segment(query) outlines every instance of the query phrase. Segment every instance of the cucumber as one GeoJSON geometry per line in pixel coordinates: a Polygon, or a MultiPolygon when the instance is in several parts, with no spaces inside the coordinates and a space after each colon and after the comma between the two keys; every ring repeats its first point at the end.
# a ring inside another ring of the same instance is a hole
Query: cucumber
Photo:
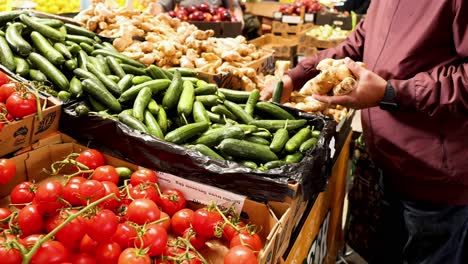
{"type": "Polygon", "coordinates": [[[112,74],[110,69],[106,61],[106,57],[105,59],[102,55],[96,55],[97,63],[99,63],[99,68],[102,69],[102,72],[107,75],[111,75],[112,74]]]}
{"type": "Polygon", "coordinates": [[[254,111],[256,104],[260,97],[260,91],[257,89],[253,89],[255,90],[252,90],[250,95],[247,101],[245,108],[245,112],[251,116],[253,116],[254,111]]]}
{"type": "Polygon", "coordinates": [[[228,110],[230,110],[241,122],[245,124],[249,124],[254,121],[253,117],[247,114],[244,109],[235,103],[227,100],[226,101],[225,99],[224,104],[228,110]]]}
{"type": "Polygon", "coordinates": [[[167,78],[171,80],[173,79],[173,76],[174,74],[164,69],[161,69],[167,78]]]}
{"type": "Polygon", "coordinates": [[[256,136],[261,137],[265,139],[270,140],[272,139],[272,134],[267,130],[263,130],[261,131],[260,131],[252,133],[253,136],[256,136]]]}
{"type": "Polygon", "coordinates": [[[276,131],[270,145],[270,149],[274,152],[277,153],[281,152],[285,145],[289,139],[289,134],[287,129],[281,128],[276,131]]]}
{"type": "Polygon", "coordinates": [[[93,110],[94,111],[98,112],[102,111],[106,111],[107,109],[108,108],[96,100],[91,96],[88,95],[87,97],[87,101],[88,101],[90,105],[93,110]]]}
{"type": "Polygon", "coordinates": [[[195,86],[197,87],[195,88],[198,88],[202,87],[209,84],[205,81],[200,79],[196,82],[195,86]]]}
{"type": "Polygon", "coordinates": [[[21,21],[29,27],[38,32],[46,38],[50,39],[57,42],[64,42],[66,38],[66,35],[55,29],[49,26],[45,25],[33,20],[32,18],[22,13],[19,17],[21,21]]]}
{"type": "MultiPolygon", "coordinates": [[[[82,43],[84,43],[88,45],[94,50],[93,45],[95,43],[94,39],[83,36],[77,35],[67,34],[66,36],[66,40],[79,44],[81,46],[82,43]]],[[[94,54],[93,55],[94,57],[94,54]]]]}
{"type": "Polygon", "coordinates": [[[130,177],[133,172],[132,170],[126,167],[116,167],[115,169],[119,176],[119,178],[124,180],[126,179],[130,179],[130,177]]]}
{"type": "Polygon", "coordinates": [[[87,79],[82,82],[82,84],[83,90],[87,92],[89,94],[95,99],[107,107],[109,107],[110,110],[114,112],[121,112],[121,106],[119,102],[109,91],[104,88],[104,89],[93,80],[91,79],[87,79]]]}
{"type": "Polygon", "coordinates": [[[118,62],[114,57],[109,57],[111,56],[107,57],[106,56],[106,61],[108,65],[109,69],[110,67],[111,72],[118,76],[119,78],[123,78],[126,75],[124,71],[118,62]]]}
{"type": "Polygon", "coordinates": [[[179,67],[175,67],[167,70],[168,71],[173,74],[176,72],[174,71],[179,71],[183,77],[195,77],[199,74],[198,73],[196,70],[188,68],[179,67]]]}
{"type": "Polygon", "coordinates": [[[224,160],[224,158],[209,147],[202,144],[196,144],[196,145],[189,147],[192,149],[198,151],[202,154],[210,157],[215,159],[224,160]]]}
{"type": "Polygon", "coordinates": [[[219,128],[210,130],[209,133],[207,133],[198,138],[194,143],[197,144],[201,144],[205,145],[209,147],[214,147],[218,145],[223,140],[227,138],[243,139],[245,134],[244,135],[244,131],[240,128],[235,126],[230,126],[232,127],[223,128],[219,128]]]}
{"type": "Polygon", "coordinates": [[[224,124],[226,123],[224,119],[221,115],[214,113],[210,111],[206,111],[211,122],[211,123],[224,124]]]}
{"type": "Polygon", "coordinates": [[[314,137],[312,137],[304,142],[300,145],[299,150],[301,152],[305,152],[310,149],[317,143],[318,139],[314,137]]]}
{"type": "Polygon", "coordinates": [[[200,95],[195,97],[195,100],[201,102],[206,107],[211,107],[217,105],[218,105],[218,99],[219,99],[217,95],[200,95]]]}
{"type": "Polygon", "coordinates": [[[162,70],[162,69],[155,65],[151,65],[145,69],[146,73],[154,79],[169,79],[164,73],[162,70]]]}
{"type": "Polygon", "coordinates": [[[69,101],[71,97],[71,94],[69,92],[65,91],[64,92],[63,90],[58,92],[57,97],[61,102],[65,103],[69,101]]]}
{"type": "Polygon", "coordinates": [[[7,27],[5,35],[6,40],[9,45],[14,52],[22,56],[25,56],[29,55],[32,50],[31,46],[21,35],[22,30],[25,28],[25,25],[21,23],[17,22],[18,23],[13,23],[7,27]]]}
{"type": "Polygon", "coordinates": [[[82,50],[80,46],[78,44],[74,43],[71,44],[73,45],[67,45],[67,49],[69,50],[72,55],[77,56],[80,50],[82,50]]]}
{"type": "Polygon", "coordinates": [[[135,100],[133,107],[133,116],[140,121],[144,121],[144,115],[147,107],[151,99],[152,93],[150,88],[149,87],[145,87],[139,92],[135,100]]]}
{"type": "Polygon", "coordinates": [[[166,133],[169,126],[169,120],[167,119],[167,115],[165,110],[163,109],[165,108],[160,107],[160,108],[157,115],[157,120],[158,124],[161,129],[163,133],[166,133]]]}
{"type": "Polygon", "coordinates": [[[242,91],[234,90],[223,88],[219,88],[218,91],[219,92],[223,93],[226,99],[233,102],[238,103],[245,103],[247,102],[251,92],[246,91],[242,91]]]}
{"type": "Polygon", "coordinates": [[[253,121],[249,123],[258,127],[267,129],[271,131],[275,131],[282,128],[286,128],[288,130],[294,130],[302,127],[306,125],[307,121],[308,120],[302,119],[298,119],[296,120],[253,120],[253,121]]]}
{"type": "Polygon", "coordinates": [[[297,163],[301,161],[303,159],[303,155],[300,151],[296,152],[297,153],[287,155],[284,159],[285,162],[289,164],[293,163],[297,163]]]}
{"type": "Polygon", "coordinates": [[[47,78],[41,71],[33,69],[30,69],[29,74],[29,78],[30,76],[31,80],[41,82],[46,82],[47,80],[47,78]]]}
{"type": "Polygon", "coordinates": [[[253,169],[257,169],[258,167],[258,166],[255,162],[251,161],[243,161],[239,162],[239,163],[246,167],[253,169]]]}
{"type": "Polygon", "coordinates": [[[223,105],[215,105],[217,106],[213,106],[211,109],[212,112],[218,114],[222,116],[224,115],[227,118],[229,118],[236,121],[237,117],[223,105]]]}
{"type": "Polygon", "coordinates": [[[199,87],[195,89],[195,95],[209,95],[216,94],[218,88],[217,85],[213,84],[205,84],[207,85],[199,86],[199,87]]]}
{"type": "Polygon", "coordinates": [[[270,150],[268,146],[263,145],[243,140],[228,138],[230,139],[225,139],[219,144],[218,148],[224,153],[231,156],[244,160],[246,159],[255,161],[266,162],[275,160],[279,160],[278,159],[277,155],[270,150]]]}
{"type": "MultiPolygon", "coordinates": [[[[118,81],[119,83],[120,79],[118,76],[114,75],[106,75],[110,80],[117,84],[118,87],[118,81]]],[[[120,86],[119,88],[119,93],[120,91],[120,86]]]]}
{"type": "Polygon", "coordinates": [[[132,78],[132,84],[135,85],[136,85],[147,82],[152,80],[152,78],[148,76],[136,76],[132,78]]]}
{"type": "Polygon", "coordinates": [[[258,128],[256,126],[252,125],[240,124],[238,124],[234,126],[241,128],[243,130],[245,134],[250,134],[254,133],[258,131],[258,128]]]}
{"type": "Polygon", "coordinates": [[[305,127],[300,130],[293,136],[289,139],[285,146],[285,151],[290,153],[295,152],[298,150],[302,143],[309,139],[311,136],[311,130],[309,126],[305,127]]]}
{"type": "Polygon", "coordinates": [[[294,120],[295,118],[294,116],[282,108],[272,103],[268,102],[257,102],[255,106],[255,110],[257,110],[268,115],[269,116],[273,118],[280,119],[285,119],[294,120]]]}
{"type": "Polygon", "coordinates": [[[0,64],[4,65],[5,67],[14,72],[16,68],[16,64],[15,63],[13,53],[8,44],[6,40],[3,36],[0,36],[0,64]]]}
{"type": "Polygon", "coordinates": [[[81,97],[83,94],[82,84],[81,83],[79,79],[75,76],[71,79],[70,83],[70,87],[69,90],[72,96],[72,97],[77,98],[81,97]]]}
{"type": "Polygon", "coordinates": [[[165,109],[170,110],[176,108],[179,101],[180,96],[183,90],[183,82],[181,77],[180,72],[176,71],[173,78],[171,83],[168,88],[164,96],[162,101],[162,105],[165,109]]]}
{"type": "Polygon", "coordinates": [[[145,87],[149,87],[151,90],[153,95],[155,95],[161,91],[162,91],[168,88],[168,87],[171,83],[171,81],[166,79],[161,79],[157,80],[154,80],[130,87],[130,88],[122,93],[119,98],[119,101],[122,102],[130,101],[135,99],[139,92],[139,91],[145,87]]]}
{"type": "Polygon", "coordinates": [[[84,28],[79,26],[67,23],[64,24],[68,34],[71,34],[84,36],[89,38],[93,38],[97,35],[95,33],[84,28]]]}
{"type": "Polygon", "coordinates": [[[177,144],[182,144],[186,142],[190,139],[204,132],[209,128],[209,124],[205,122],[201,122],[197,123],[193,123],[182,126],[166,134],[165,139],[166,141],[177,144]]]}
{"type": "Polygon", "coordinates": [[[251,135],[244,138],[246,139],[244,140],[255,143],[269,146],[270,145],[270,141],[261,137],[258,137],[256,136],[251,135]]]}
{"type": "Polygon", "coordinates": [[[124,70],[124,72],[128,74],[132,74],[137,76],[146,75],[145,70],[141,68],[126,64],[119,63],[120,67],[124,70]]]}
{"type": "Polygon", "coordinates": [[[63,26],[65,24],[60,20],[56,19],[44,18],[32,17],[32,19],[42,24],[55,28],[59,28],[63,26]]]}
{"type": "Polygon", "coordinates": [[[76,106],[74,110],[75,110],[75,111],[79,117],[87,116],[89,114],[90,110],[85,104],[81,104],[77,106],[76,106]]]}
{"type": "Polygon", "coordinates": [[[134,117],[128,114],[124,113],[120,113],[118,116],[119,120],[120,121],[125,124],[134,129],[137,130],[144,132],[149,133],[149,132],[146,126],[140,121],[134,117]]]}
{"type": "Polygon", "coordinates": [[[120,89],[115,82],[114,82],[107,77],[104,73],[100,71],[92,64],[88,62],[87,65],[87,69],[99,79],[99,81],[101,81],[108,90],[110,92],[113,94],[118,95],[120,95],[120,89]]]}
{"type": "Polygon", "coordinates": [[[46,38],[38,32],[37,31],[33,31],[30,36],[31,36],[31,39],[34,46],[39,52],[41,54],[48,60],[55,65],[60,65],[64,63],[65,59],[60,52],[55,49],[54,48],[46,38]]]}
{"type": "Polygon", "coordinates": [[[55,50],[56,50],[61,53],[63,57],[67,60],[73,59],[72,58],[73,56],[66,46],[65,44],[59,42],[55,42],[53,46],[55,50]]]}
{"type": "Polygon", "coordinates": [[[286,161],[280,160],[274,160],[276,161],[271,161],[264,164],[263,167],[263,168],[267,170],[277,168],[282,166],[287,165],[286,161]]]}
{"type": "Polygon", "coordinates": [[[86,70],[80,68],[76,68],[78,69],[73,70],[74,76],[81,80],[87,79],[91,79],[93,80],[104,89],[106,89],[104,85],[95,75],[91,73],[86,70]]]}
{"type": "Polygon", "coordinates": [[[133,75],[129,74],[127,74],[123,76],[117,84],[118,88],[119,86],[120,94],[121,94],[128,90],[132,85],[132,83],[133,75]]]}
{"type": "Polygon", "coordinates": [[[283,88],[284,84],[282,80],[279,80],[276,85],[274,91],[273,90],[272,102],[277,103],[281,103],[282,94],[283,92],[283,88]]]}
{"type": "Polygon", "coordinates": [[[29,11],[25,10],[15,10],[11,11],[8,11],[0,12],[0,26],[2,26],[9,22],[14,21],[18,16],[22,14],[25,14],[29,11]]]}
{"type": "Polygon", "coordinates": [[[65,75],[50,62],[44,57],[38,53],[32,52],[28,57],[34,66],[47,76],[47,79],[51,81],[58,89],[68,91],[69,87],[69,82],[65,75]]]}
{"type": "Polygon", "coordinates": [[[164,139],[164,135],[156,119],[150,111],[146,110],[144,114],[144,122],[147,128],[149,133],[154,136],[160,139],[164,139]]]}
{"type": "Polygon", "coordinates": [[[194,101],[194,88],[193,83],[188,81],[184,81],[183,84],[183,90],[178,103],[177,108],[177,112],[179,115],[183,115],[187,117],[192,113],[194,101]]]}
{"type": "Polygon", "coordinates": [[[87,71],[88,57],[88,56],[84,50],[80,49],[78,52],[77,57],[78,67],[82,69],[87,71]]]}
{"type": "Polygon", "coordinates": [[[30,69],[29,70],[29,65],[26,60],[20,57],[16,57],[15,55],[14,59],[16,66],[15,72],[21,76],[25,77],[28,76],[30,69]]]}
{"type": "MultiPolygon", "coordinates": [[[[92,54],[94,56],[101,55],[105,57],[113,57],[120,60],[122,63],[126,64],[139,68],[143,68],[146,66],[141,63],[134,60],[122,54],[118,53],[115,52],[108,49],[96,49],[98,50],[94,50],[92,54]]],[[[142,70],[143,72],[144,73],[140,75],[145,75],[144,70],[142,70]]]]}
{"type": "Polygon", "coordinates": [[[311,136],[315,138],[318,138],[320,136],[321,132],[321,131],[318,130],[314,130],[311,132],[311,136]]]}
{"type": "Polygon", "coordinates": [[[197,101],[195,101],[193,107],[193,118],[195,122],[203,122],[210,123],[210,118],[204,106],[201,102],[197,101]]]}
{"type": "Polygon", "coordinates": [[[112,52],[119,53],[116,49],[111,43],[107,42],[103,42],[102,45],[108,50],[112,52]]]}
{"type": "Polygon", "coordinates": [[[189,81],[193,83],[195,85],[196,83],[199,79],[195,77],[182,77],[182,80],[185,81],[189,81]]]}
{"type": "Polygon", "coordinates": [[[65,61],[64,65],[67,70],[71,71],[75,70],[78,66],[78,64],[76,60],[75,59],[72,59],[65,61]]]}
{"type": "Polygon", "coordinates": [[[149,103],[147,108],[153,115],[157,115],[160,110],[160,108],[156,101],[153,99],[151,99],[149,103]]]}

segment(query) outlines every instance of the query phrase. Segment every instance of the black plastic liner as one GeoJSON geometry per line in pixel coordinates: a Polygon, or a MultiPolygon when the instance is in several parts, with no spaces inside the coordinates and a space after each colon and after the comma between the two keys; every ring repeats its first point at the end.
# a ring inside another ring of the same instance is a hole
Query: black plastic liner
{"type": "MultiPolygon", "coordinates": [[[[244,195],[254,200],[263,201],[282,201],[288,196],[294,196],[294,191],[287,185],[292,181],[299,182],[306,199],[310,199],[320,192],[324,190],[331,171],[332,162],[329,144],[335,132],[336,122],[319,116],[306,115],[302,118],[308,119],[309,124],[322,130],[318,142],[313,149],[309,150],[301,162],[284,166],[266,171],[253,170],[231,161],[220,161],[201,154],[196,151],[174,144],[160,140],[148,134],[133,129],[124,124],[113,119],[92,115],[80,117],[75,113],[74,108],[81,102],[76,102],[63,107],[59,130],[81,141],[85,141],[92,145],[96,144],[111,150],[114,154],[139,165],[170,173],[191,180],[207,184],[244,195]]],[[[290,111],[296,116],[304,116],[298,111],[290,111]]]]}

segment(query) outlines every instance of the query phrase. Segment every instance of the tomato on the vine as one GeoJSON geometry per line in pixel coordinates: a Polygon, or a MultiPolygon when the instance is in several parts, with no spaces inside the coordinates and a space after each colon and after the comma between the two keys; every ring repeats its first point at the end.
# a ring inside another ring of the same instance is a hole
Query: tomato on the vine
{"type": "Polygon", "coordinates": [[[76,161],[88,167],[88,169],[92,169],[93,170],[100,166],[101,166],[105,165],[105,161],[104,157],[101,152],[98,151],[94,149],[89,149],[82,151],[76,159],[76,161]]]}
{"type": "Polygon", "coordinates": [[[180,210],[173,215],[171,219],[171,223],[172,229],[177,235],[182,235],[186,229],[190,228],[191,224],[193,220],[194,211],[188,208],[185,208],[180,210]]]}
{"type": "Polygon", "coordinates": [[[10,82],[8,83],[7,83],[0,85],[0,97],[1,101],[0,102],[5,103],[10,96],[15,92],[19,91],[21,87],[19,83],[14,82],[10,82]]]}
{"type": "Polygon", "coordinates": [[[37,251],[33,256],[31,260],[31,264],[60,264],[64,262],[68,262],[70,260],[71,256],[69,251],[61,242],[53,240],[47,240],[41,245],[37,251]]]}
{"type": "Polygon", "coordinates": [[[152,201],[148,199],[136,199],[128,206],[126,214],[128,220],[138,224],[142,225],[149,222],[154,222],[160,218],[160,211],[156,204],[152,201]]]}
{"type": "Polygon", "coordinates": [[[153,183],[143,183],[133,186],[128,186],[129,190],[129,196],[134,199],[139,199],[143,198],[151,200],[156,203],[158,202],[159,195],[158,191],[154,185],[153,183]]]}
{"type": "Polygon", "coordinates": [[[1,71],[0,72],[0,86],[4,85],[5,84],[10,82],[9,78],[7,74],[1,71]]]}
{"type": "Polygon", "coordinates": [[[100,199],[101,198],[105,196],[106,191],[104,186],[101,182],[94,180],[88,180],[80,184],[79,191],[79,197],[81,198],[83,205],[86,205],[100,199]]]}
{"type": "Polygon", "coordinates": [[[24,205],[25,205],[32,202],[35,196],[36,188],[37,190],[37,185],[31,182],[26,181],[19,184],[14,187],[10,194],[10,202],[16,207],[20,209],[24,207],[24,205]]]}
{"type": "Polygon", "coordinates": [[[135,186],[141,183],[157,183],[158,181],[158,177],[155,171],[149,169],[143,168],[141,168],[132,173],[131,177],[130,178],[130,183],[134,186],[135,186]]]}
{"type": "Polygon", "coordinates": [[[84,204],[85,202],[80,198],[79,191],[81,183],[85,182],[86,180],[85,178],[81,177],[74,177],[70,179],[70,180],[64,187],[63,189],[62,198],[72,206],[79,206],[84,204]]]}
{"type": "Polygon", "coordinates": [[[97,263],[102,264],[112,264],[117,263],[122,250],[118,243],[112,242],[104,242],[97,245],[95,252],[95,255],[97,263]]]}
{"type": "Polygon", "coordinates": [[[111,237],[111,241],[118,243],[121,247],[123,249],[127,248],[132,247],[134,246],[137,235],[136,231],[134,227],[127,223],[120,223],[117,228],[112,238],[111,237]]]}
{"type": "Polygon", "coordinates": [[[118,200],[120,193],[119,189],[115,183],[108,181],[103,181],[101,182],[104,187],[105,191],[105,195],[103,196],[106,196],[112,193],[115,195],[115,198],[113,197],[107,199],[98,205],[100,206],[100,207],[114,211],[118,208],[120,204],[118,200]]]}
{"type": "MultiPolygon", "coordinates": [[[[79,244],[83,237],[86,233],[87,224],[85,220],[80,216],[79,216],[70,222],[65,225],[62,229],[55,234],[55,238],[69,248],[78,248],[79,244]]],[[[45,228],[47,232],[51,232],[55,228],[66,220],[69,215],[77,213],[79,211],[70,209],[66,209],[57,213],[48,219],[47,219],[46,223],[45,228]]]]}
{"type": "Polygon", "coordinates": [[[37,112],[37,105],[36,98],[34,94],[30,92],[15,92],[10,95],[6,101],[6,105],[8,113],[10,113],[14,118],[19,119],[37,112]]]}
{"type": "Polygon", "coordinates": [[[46,214],[52,214],[57,210],[63,207],[65,205],[60,201],[63,191],[63,185],[56,181],[46,181],[39,184],[33,202],[38,205],[40,211],[46,214]]]}
{"type": "Polygon", "coordinates": [[[120,255],[118,260],[118,264],[150,264],[151,260],[148,254],[144,253],[142,250],[134,248],[126,248],[120,255]]]}
{"type": "Polygon", "coordinates": [[[166,220],[158,223],[156,224],[166,229],[167,232],[169,232],[171,228],[171,219],[168,214],[162,211],[160,213],[160,220],[166,218],[168,219],[166,220]]]}
{"type": "Polygon", "coordinates": [[[94,257],[86,253],[79,253],[72,256],[71,261],[74,264],[97,264],[97,263],[94,257]]]}
{"type": "Polygon", "coordinates": [[[6,183],[15,176],[16,172],[16,165],[13,160],[9,159],[0,159],[0,185],[6,183]]]}
{"type": "Polygon", "coordinates": [[[91,179],[96,180],[101,182],[106,181],[107,181],[111,182],[117,185],[119,182],[119,175],[116,170],[115,167],[108,165],[103,165],[105,166],[100,166],[95,169],[91,177],[91,179]]]}
{"type": "Polygon", "coordinates": [[[161,207],[163,211],[167,213],[170,217],[171,216],[178,211],[186,207],[186,200],[183,194],[179,190],[173,189],[168,189],[164,191],[163,192],[158,203],[161,207]]]}
{"type": "Polygon", "coordinates": [[[38,206],[34,204],[26,206],[19,211],[17,222],[22,232],[23,236],[28,236],[26,235],[41,233],[44,227],[44,222],[38,206]]]}
{"type": "Polygon", "coordinates": [[[9,244],[3,243],[11,240],[15,240],[15,236],[8,234],[7,233],[5,237],[1,236],[0,239],[0,259],[2,263],[21,264],[22,262],[22,256],[21,252],[17,249],[8,245],[9,244]]]}
{"type": "Polygon", "coordinates": [[[141,240],[137,239],[136,242],[137,247],[142,248],[149,248],[148,254],[152,257],[160,255],[164,252],[168,239],[168,235],[165,229],[157,224],[151,224],[145,227],[144,234],[141,240]]]}
{"type": "Polygon", "coordinates": [[[257,258],[252,250],[245,246],[239,245],[230,249],[224,257],[224,264],[256,264],[258,263],[257,258]]]}
{"type": "MultiPolygon", "coordinates": [[[[223,238],[230,242],[234,236],[238,235],[240,231],[238,232],[234,227],[227,223],[224,223],[223,226],[223,238]]],[[[245,227],[245,223],[241,222],[237,222],[239,223],[233,223],[238,229],[242,229],[245,227]]]]}
{"type": "Polygon", "coordinates": [[[98,244],[98,242],[94,240],[87,234],[82,238],[82,239],[80,243],[80,252],[82,253],[86,253],[93,256],[95,255],[95,249],[98,244]]]}
{"type": "Polygon", "coordinates": [[[183,238],[188,239],[190,243],[194,248],[198,250],[204,246],[206,241],[206,237],[200,235],[196,233],[193,229],[194,228],[187,228],[183,233],[183,238]]]}
{"type": "Polygon", "coordinates": [[[223,222],[222,216],[216,211],[213,211],[206,208],[202,208],[195,211],[193,216],[192,225],[196,233],[197,233],[208,238],[214,237],[216,232],[219,227],[220,229],[223,222]]]}
{"type": "Polygon", "coordinates": [[[45,234],[34,234],[23,238],[20,241],[21,245],[23,245],[26,249],[30,249],[36,245],[39,240],[45,234]]]}
{"type": "Polygon", "coordinates": [[[88,222],[87,235],[88,233],[89,237],[98,242],[104,242],[109,241],[114,234],[117,229],[118,224],[118,220],[116,215],[111,211],[107,209],[102,209],[93,216],[88,222]]]}
{"type": "Polygon", "coordinates": [[[255,252],[259,252],[262,248],[262,243],[260,237],[256,234],[251,234],[247,231],[248,230],[242,229],[238,235],[234,236],[230,242],[230,248],[232,248],[238,245],[242,245],[246,246],[250,248],[255,252]]]}
{"type": "Polygon", "coordinates": [[[0,230],[9,228],[9,225],[8,220],[10,219],[7,219],[12,213],[9,209],[5,208],[1,207],[3,208],[0,208],[0,230]]]}

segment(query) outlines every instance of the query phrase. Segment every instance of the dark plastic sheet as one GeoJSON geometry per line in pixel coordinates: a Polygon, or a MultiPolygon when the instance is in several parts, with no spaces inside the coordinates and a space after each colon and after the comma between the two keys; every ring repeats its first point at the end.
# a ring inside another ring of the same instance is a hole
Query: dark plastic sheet
{"type": "MultiPolygon", "coordinates": [[[[293,180],[301,184],[306,199],[312,198],[316,194],[324,190],[332,166],[329,144],[335,132],[336,122],[321,117],[309,115],[305,117],[312,126],[323,129],[318,142],[313,149],[309,150],[301,162],[266,171],[252,170],[235,162],[215,160],[190,149],[160,140],[148,134],[137,131],[114,119],[97,116],[78,117],[74,110],[79,103],[74,103],[63,107],[60,124],[60,130],[79,140],[102,146],[111,150],[115,154],[139,165],[174,174],[187,179],[207,184],[247,196],[252,199],[262,201],[282,201],[288,196],[293,196],[294,192],[287,184],[293,180]]],[[[297,117],[301,112],[292,111],[297,117]]]]}

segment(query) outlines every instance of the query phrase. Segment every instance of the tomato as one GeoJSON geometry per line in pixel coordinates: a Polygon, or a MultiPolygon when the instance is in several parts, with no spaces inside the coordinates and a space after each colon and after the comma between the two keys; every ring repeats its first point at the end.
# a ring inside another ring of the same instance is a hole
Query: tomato
{"type": "Polygon", "coordinates": [[[145,198],[153,201],[156,203],[158,202],[159,196],[158,190],[156,188],[153,183],[142,183],[135,186],[129,186],[129,191],[130,197],[134,199],[138,199],[145,198]]]}
{"type": "Polygon", "coordinates": [[[158,223],[156,224],[164,228],[168,232],[170,231],[171,227],[171,219],[168,214],[162,211],[161,210],[160,219],[166,218],[168,219],[162,222],[158,223]]]}
{"type": "Polygon", "coordinates": [[[18,91],[19,89],[20,91],[20,86],[19,84],[15,82],[11,82],[11,83],[2,84],[0,87],[0,98],[2,103],[6,102],[7,100],[13,93],[18,91]]]}
{"type": "Polygon", "coordinates": [[[32,234],[41,233],[44,227],[44,222],[42,218],[42,215],[37,205],[33,204],[26,206],[19,211],[18,217],[17,222],[18,220],[18,225],[20,228],[24,236],[26,236],[32,234]]]}
{"type": "MultiPolygon", "coordinates": [[[[55,234],[55,238],[69,248],[78,248],[79,244],[83,237],[86,233],[87,226],[85,220],[80,216],[65,225],[62,229],[55,234]]],[[[45,227],[47,232],[50,232],[59,225],[61,224],[67,219],[68,215],[74,214],[78,212],[77,210],[68,209],[59,212],[54,215],[47,220],[45,227]]]]}
{"type": "Polygon", "coordinates": [[[206,208],[202,208],[195,211],[193,216],[192,225],[196,233],[197,233],[208,238],[214,237],[217,229],[221,227],[223,220],[220,214],[216,211],[211,211],[206,208]]]}
{"type": "Polygon", "coordinates": [[[98,242],[104,242],[109,241],[114,234],[117,229],[118,224],[118,220],[116,215],[111,211],[107,209],[102,209],[94,216],[89,220],[88,225],[88,229],[87,234],[94,240],[98,242]]]}
{"type": "Polygon", "coordinates": [[[42,234],[35,234],[27,236],[20,240],[20,243],[27,249],[31,249],[39,240],[42,236],[45,236],[42,234]]]}
{"type": "Polygon", "coordinates": [[[224,264],[258,264],[257,259],[253,251],[247,247],[245,246],[239,245],[230,249],[224,257],[224,264]]]}
{"type": "Polygon", "coordinates": [[[179,259],[177,263],[184,264],[202,264],[202,262],[200,258],[199,258],[197,254],[192,251],[187,252],[187,253],[180,256],[179,255],[179,259]]]}
{"type": "Polygon", "coordinates": [[[117,228],[112,238],[111,237],[111,241],[118,243],[122,249],[133,247],[135,243],[135,239],[137,238],[137,234],[136,231],[130,224],[126,223],[120,223],[117,228]]]}
{"type": "Polygon", "coordinates": [[[70,260],[70,253],[66,247],[60,242],[52,240],[48,240],[41,245],[37,251],[33,256],[31,260],[31,264],[60,264],[66,262],[70,260]]]}
{"type": "Polygon", "coordinates": [[[191,224],[193,219],[194,211],[190,209],[186,208],[180,210],[173,215],[171,219],[171,223],[172,229],[177,235],[182,235],[185,230],[191,227],[191,224]]]}
{"type": "Polygon", "coordinates": [[[103,165],[105,166],[100,166],[95,169],[92,175],[91,179],[99,181],[108,181],[112,182],[117,185],[119,182],[119,175],[114,167],[109,165],[103,165]]]}
{"type": "Polygon", "coordinates": [[[95,255],[95,249],[98,244],[98,242],[89,237],[90,236],[86,234],[82,239],[80,243],[80,252],[82,253],[86,253],[93,256],[95,255]]]}
{"type": "Polygon", "coordinates": [[[148,222],[154,222],[160,218],[160,211],[156,204],[152,201],[148,199],[136,199],[128,206],[126,214],[128,218],[128,220],[138,224],[142,225],[148,222]]]}
{"type": "Polygon", "coordinates": [[[57,210],[63,207],[64,205],[60,200],[61,196],[63,192],[63,188],[62,184],[56,181],[45,181],[38,186],[33,202],[38,205],[39,209],[46,214],[52,214],[57,210]]]}
{"type": "Polygon", "coordinates": [[[8,182],[9,180],[15,176],[16,172],[16,166],[13,160],[7,159],[0,159],[0,184],[4,184],[8,182]]]}
{"type": "Polygon", "coordinates": [[[20,251],[19,250],[8,245],[8,243],[3,244],[6,242],[16,240],[15,236],[14,236],[10,234],[6,234],[2,233],[0,237],[0,257],[1,263],[21,264],[22,262],[22,255],[20,251]]]}
{"type": "Polygon", "coordinates": [[[261,250],[262,248],[262,243],[260,237],[256,234],[249,234],[249,232],[248,231],[244,229],[237,235],[233,237],[230,243],[230,248],[232,248],[238,245],[242,245],[246,246],[250,248],[254,251],[257,252],[261,250]]]}
{"type": "Polygon", "coordinates": [[[5,208],[0,208],[0,230],[3,229],[8,229],[9,227],[9,223],[8,225],[9,219],[7,219],[12,213],[9,209],[5,208]]]}
{"type": "Polygon", "coordinates": [[[183,233],[183,238],[188,239],[191,245],[197,250],[201,248],[205,245],[206,239],[206,238],[194,232],[193,228],[187,228],[183,233]]]}
{"type": "MultiPolygon", "coordinates": [[[[234,227],[229,224],[225,223],[224,222],[223,231],[223,238],[224,238],[230,242],[234,236],[238,235],[239,233],[234,227]]],[[[232,223],[238,228],[241,229],[245,227],[245,223],[241,222],[240,222],[236,224],[232,223]]]]}
{"type": "Polygon", "coordinates": [[[9,78],[7,74],[1,71],[0,72],[0,86],[4,85],[5,84],[10,82],[9,78]]]}
{"type": "Polygon", "coordinates": [[[183,194],[179,190],[173,189],[166,189],[162,194],[162,195],[159,200],[159,204],[164,212],[171,216],[178,211],[186,207],[186,200],[183,194]]]}
{"type": "Polygon", "coordinates": [[[26,181],[19,184],[14,187],[10,194],[10,199],[11,203],[15,205],[15,207],[20,208],[24,207],[24,205],[32,202],[35,196],[35,192],[37,188],[36,184],[29,182],[26,181]]]}
{"type": "Polygon", "coordinates": [[[122,251],[120,245],[114,242],[103,242],[105,243],[100,243],[96,248],[96,259],[97,263],[102,264],[110,264],[117,263],[120,255],[122,251]]]}
{"type": "Polygon", "coordinates": [[[130,178],[130,183],[134,186],[138,185],[138,184],[147,182],[152,183],[156,183],[158,182],[158,178],[156,172],[152,170],[144,168],[142,168],[132,173],[132,174],[130,178]]]}
{"type": "Polygon", "coordinates": [[[90,169],[93,170],[100,166],[101,166],[105,165],[105,161],[104,157],[101,152],[98,151],[94,149],[87,149],[80,153],[78,157],[77,156],[76,161],[86,166],[90,169]]]}
{"type": "Polygon", "coordinates": [[[104,187],[105,191],[105,195],[103,196],[106,196],[112,193],[114,194],[116,198],[109,198],[98,205],[100,206],[100,207],[111,210],[116,210],[119,206],[120,204],[118,200],[120,193],[119,189],[115,183],[108,181],[103,181],[101,182],[104,187]]]}
{"type": "Polygon", "coordinates": [[[86,253],[78,253],[71,258],[71,262],[74,264],[97,264],[97,263],[94,257],[86,253]]]}
{"type": "Polygon", "coordinates": [[[185,248],[183,248],[176,246],[170,246],[168,245],[172,243],[168,243],[165,248],[164,253],[163,255],[166,256],[175,257],[185,253],[186,252],[185,248]]]}
{"type": "Polygon", "coordinates": [[[37,107],[36,98],[33,93],[29,92],[15,92],[10,95],[6,101],[6,105],[8,113],[10,113],[14,118],[19,119],[37,112],[37,107]]]}
{"type": "Polygon", "coordinates": [[[62,198],[66,201],[72,206],[79,206],[85,203],[80,197],[79,194],[79,190],[81,183],[76,181],[78,180],[72,181],[75,178],[79,178],[83,179],[83,182],[87,180],[81,177],[74,177],[65,185],[63,189],[62,198]]]}
{"type": "Polygon", "coordinates": [[[148,255],[152,257],[157,256],[163,254],[164,250],[165,250],[168,239],[168,234],[164,228],[155,224],[151,224],[146,226],[144,235],[142,236],[142,240],[137,239],[136,242],[137,247],[142,248],[149,247],[148,255]]]}
{"type": "Polygon", "coordinates": [[[101,198],[105,196],[105,192],[106,192],[104,185],[100,182],[95,180],[88,180],[80,184],[79,191],[79,197],[82,199],[83,205],[86,205],[100,199],[101,198]]]}
{"type": "Polygon", "coordinates": [[[150,264],[151,262],[149,255],[138,249],[134,248],[126,248],[120,255],[118,260],[118,264],[150,264]]]}

